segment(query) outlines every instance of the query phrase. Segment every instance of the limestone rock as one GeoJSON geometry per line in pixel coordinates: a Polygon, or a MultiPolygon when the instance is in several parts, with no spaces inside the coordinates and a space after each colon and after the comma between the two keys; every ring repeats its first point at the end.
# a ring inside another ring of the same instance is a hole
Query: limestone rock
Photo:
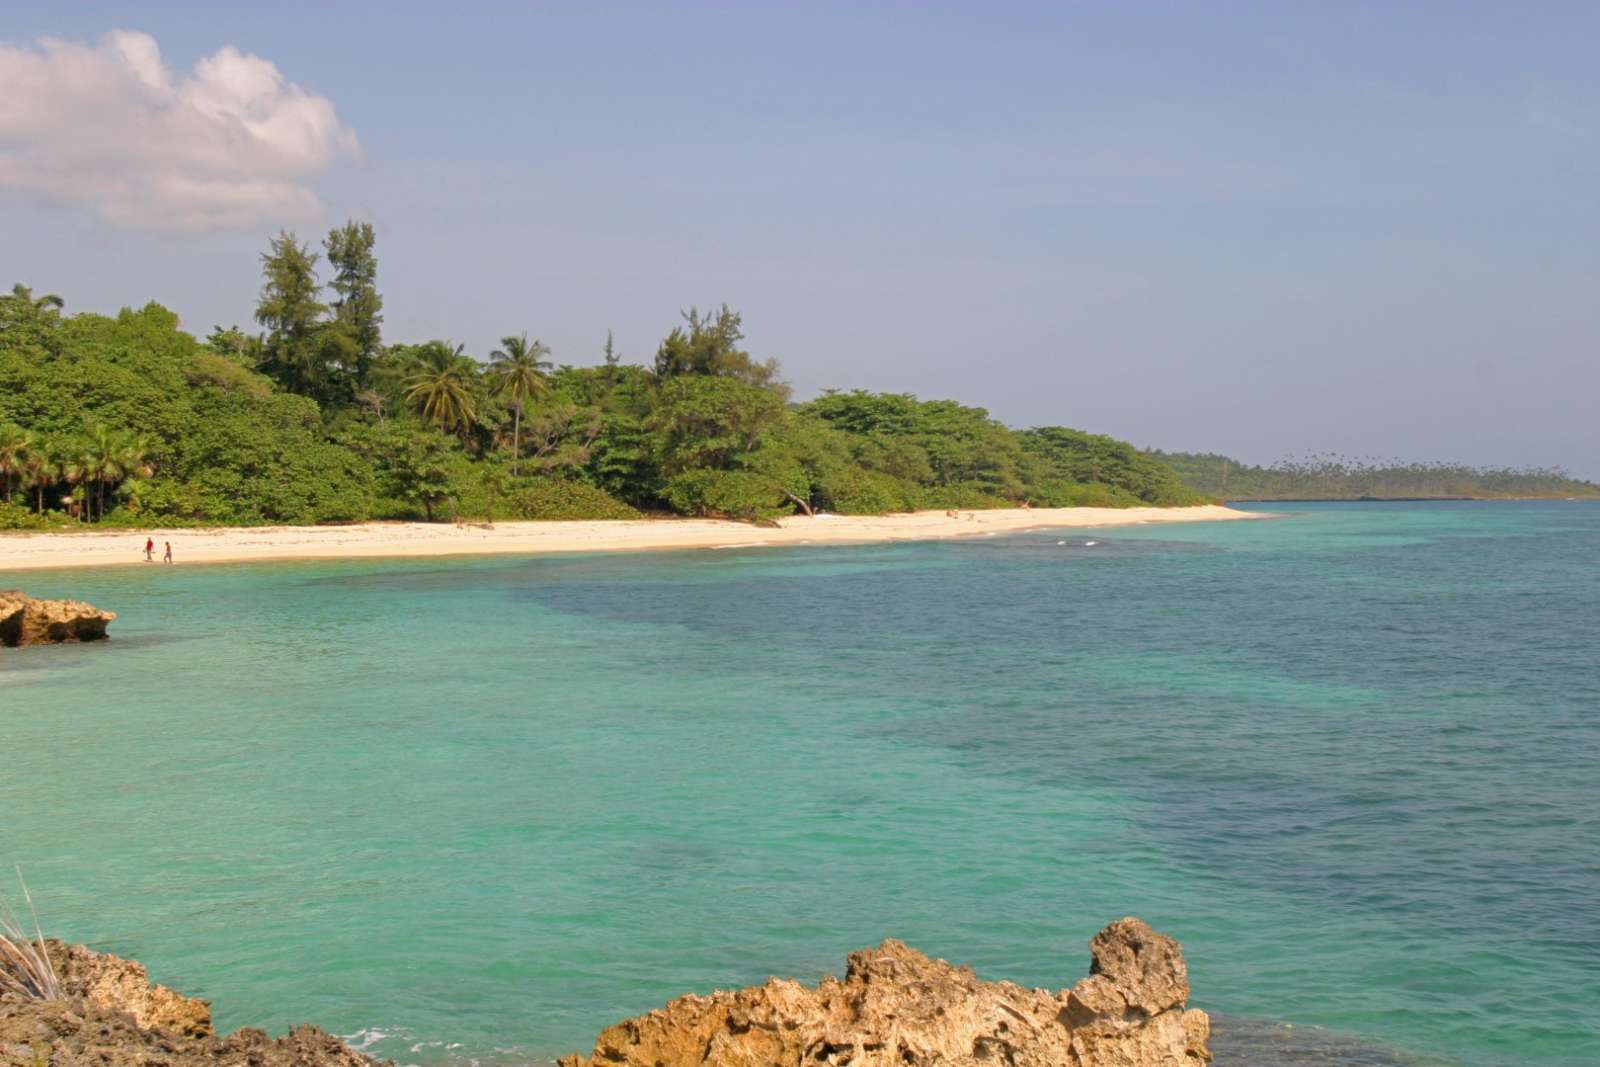
{"type": "Polygon", "coordinates": [[[108,624],[116,618],[115,613],[102,611],[84,602],[64,600],[41,600],[32,598],[17,590],[0,590],[0,646],[15,647],[35,644],[92,641],[106,639],[108,624]]]}
{"type": "Polygon", "coordinates": [[[1196,1067],[1208,1062],[1208,1016],[1198,1009],[1186,1010],[1188,978],[1179,945],[1130,917],[1109,926],[1092,940],[1093,973],[1068,991],[1027,990],[1008,982],[984,983],[969,969],[929,958],[897,940],[849,956],[845,978],[825,977],[814,989],[782,978],[739,991],[687,996],[601,1032],[588,1059],[576,1054],[559,1061],[560,1067],[782,1067],[847,1064],[858,1067],[1196,1067]]]}
{"type": "Polygon", "coordinates": [[[66,992],[99,1007],[123,1012],[131,1016],[136,1026],[146,1029],[157,1028],[190,1037],[207,1037],[214,1033],[209,1005],[203,1000],[183,996],[164,986],[151,983],[144,965],[106,953],[99,953],[80,946],[70,946],[51,940],[47,944],[52,962],[66,992]]]}
{"type": "Polygon", "coordinates": [[[215,1036],[208,1004],[151,983],[141,964],[49,940],[46,946],[62,984],[65,998],[50,1002],[0,992],[0,1067],[91,1067],[376,1067],[376,1062],[315,1027],[298,1027],[279,1039],[248,1027],[222,1039],[215,1036]]]}

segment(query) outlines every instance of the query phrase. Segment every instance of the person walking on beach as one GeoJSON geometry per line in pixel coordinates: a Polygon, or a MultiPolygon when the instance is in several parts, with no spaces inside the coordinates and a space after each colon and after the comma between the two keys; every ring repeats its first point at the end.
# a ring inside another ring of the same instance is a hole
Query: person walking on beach
{"type": "Polygon", "coordinates": [[[146,561],[149,562],[153,562],[153,551],[154,545],[153,538],[147,536],[147,542],[145,547],[146,561]]]}
{"type": "Polygon", "coordinates": [[[172,564],[173,560],[172,555],[172,547],[170,542],[165,542],[165,551],[163,563],[167,564],[172,564]]]}

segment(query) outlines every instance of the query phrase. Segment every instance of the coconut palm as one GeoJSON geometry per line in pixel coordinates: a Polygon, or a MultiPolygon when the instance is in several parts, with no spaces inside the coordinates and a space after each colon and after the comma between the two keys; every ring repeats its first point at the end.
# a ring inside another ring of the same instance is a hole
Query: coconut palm
{"type": "Polygon", "coordinates": [[[550,348],[537,340],[530,342],[524,334],[501,338],[502,348],[491,353],[490,373],[495,393],[509,396],[514,414],[512,477],[517,476],[517,462],[520,458],[520,425],[524,403],[530,398],[538,398],[548,394],[550,385],[544,373],[552,364],[541,357],[550,355],[550,348]]]}
{"type": "Polygon", "coordinates": [[[58,311],[64,308],[64,301],[60,296],[53,294],[46,294],[35,298],[30,287],[25,286],[20,283],[15,283],[10,297],[36,311],[54,310],[58,311]]]}
{"type": "Polygon", "coordinates": [[[477,363],[463,354],[463,346],[458,345],[453,349],[443,342],[432,342],[422,348],[419,369],[405,381],[405,399],[419,415],[443,429],[459,433],[464,443],[476,416],[472,385],[477,373],[477,363]]]}
{"type": "Polygon", "coordinates": [[[11,503],[14,483],[20,481],[26,456],[33,443],[32,435],[19,427],[7,424],[0,424],[0,485],[5,503],[11,503]]]}
{"type": "Polygon", "coordinates": [[[100,425],[92,428],[83,442],[79,460],[80,481],[84,486],[89,522],[103,517],[107,483],[121,480],[123,475],[122,460],[123,445],[120,436],[100,425]]]}
{"type": "Polygon", "coordinates": [[[38,514],[42,516],[44,512],[45,490],[57,481],[60,468],[58,460],[45,442],[35,440],[23,454],[21,462],[23,484],[35,491],[38,514]]]}
{"type": "Polygon", "coordinates": [[[123,434],[118,439],[116,453],[116,469],[120,472],[119,483],[115,488],[115,492],[122,492],[136,479],[148,478],[155,471],[151,459],[153,448],[149,439],[140,435],[132,434],[123,434]]]}
{"type": "Polygon", "coordinates": [[[98,469],[98,460],[88,439],[79,438],[65,442],[54,455],[56,466],[55,482],[67,488],[62,497],[62,504],[74,505],[79,521],[89,522],[90,498],[88,484],[95,479],[98,469]]]}

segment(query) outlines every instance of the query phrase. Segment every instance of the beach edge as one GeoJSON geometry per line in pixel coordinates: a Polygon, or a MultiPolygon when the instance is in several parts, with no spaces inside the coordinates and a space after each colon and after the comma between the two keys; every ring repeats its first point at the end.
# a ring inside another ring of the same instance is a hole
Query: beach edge
{"type": "Polygon", "coordinates": [[[879,516],[787,516],[774,526],[759,526],[727,520],[690,518],[562,521],[520,521],[485,524],[375,522],[341,526],[267,526],[145,530],[0,533],[0,573],[50,569],[148,565],[142,547],[147,535],[172,544],[179,564],[360,559],[393,559],[493,555],[523,555],[868,544],[941,540],[1054,529],[1258,519],[1270,516],[1219,505],[1185,507],[1006,509],[950,512],[928,511],[879,516]]]}

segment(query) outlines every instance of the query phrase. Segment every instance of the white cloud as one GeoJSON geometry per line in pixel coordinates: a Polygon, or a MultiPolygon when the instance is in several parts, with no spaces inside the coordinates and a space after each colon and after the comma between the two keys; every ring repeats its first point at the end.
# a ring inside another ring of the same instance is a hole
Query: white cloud
{"type": "Polygon", "coordinates": [[[206,230],[316,217],[322,207],[305,181],[340,158],[358,153],[356,136],[340,123],[331,100],[287,81],[272,62],[227,46],[198,61],[191,72],[175,71],[163,62],[156,39],[142,32],[116,31],[94,45],[45,38],[32,48],[0,43],[0,189],[86,205],[116,225],[169,229],[206,230]]]}

